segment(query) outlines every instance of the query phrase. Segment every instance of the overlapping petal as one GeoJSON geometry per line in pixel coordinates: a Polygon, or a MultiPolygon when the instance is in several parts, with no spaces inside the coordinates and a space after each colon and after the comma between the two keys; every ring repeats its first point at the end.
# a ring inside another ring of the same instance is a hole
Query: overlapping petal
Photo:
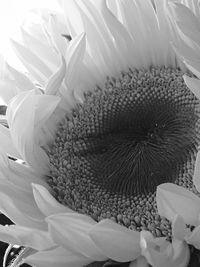
{"type": "Polygon", "coordinates": [[[198,223],[200,211],[200,198],[196,195],[194,194],[190,191],[180,186],[175,185],[175,184],[166,183],[158,186],[157,191],[156,198],[158,210],[158,213],[171,221],[173,221],[174,218],[176,214],[180,215],[184,220],[187,224],[193,225],[197,225],[198,223]]]}
{"type": "Polygon", "coordinates": [[[45,216],[49,216],[54,214],[67,212],[72,213],[73,211],[67,207],[61,204],[53,198],[53,197],[50,193],[45,187],[38,184],[33,184],[33,192],[36,203],[41,211],[45,216]]]}
{"type": "Polygon", "coordinates": [[[119,262],[123,262],[132,261],[136,259],[141,253],[140,246],[140,233],[126,228],[115,223],[111,220],[106,219],[93,226],[89,233],[92,239],[99,248],[107,257],[119,262]]]}
{"type": "Polygon", "coordinates": [[[78,253],[75,253],[71,251],[69,251],[60,247],[56,248],[57,249],[46,251],[42,251],[32,255],[26,258],[25,261],[29,264],[39,267],[53,267],[57,266],[62,267],[68,267],[66,266],[73,267],[81,267],[90,263],[91,263],[91,259],[84,256],[78,253]]]}
{"type": "MultiPolygon", "coordinates": [[[[174,220],[174,239],[171,244],[163,239],[154,239],[151,235],[130,230],[110,220],[103,220],[97,223],[87,215],[79,214],[64,206],[55,200],[45,182],[45,178],[49,173],[49,160],[44,148],[47,143],[54,138],[55,125],[65,113],[70,111],[77,102],[83,102],[85,92],[94,88],[96,84],[103,85],[107,76],[113,76],[130,67],[135,68],[154,66],[181,66],[177,61],[170,43],[170,39],[174,34],[168,24],[165,14],[165,1],[155,0],[154,7],[150,1],[143,0],[137,1],[126,1],[117,0],[113,3],[103,0],[96,2],[89,0],[75,1],[63,1],[65,15],[68,23],[66,28],[72,36],[72,41],[67,42],[65,36],[66,32],[61,32],[58,19],[54,16],[50,16],[50,20],[43,25],[47,38],[39,38],[22,28],[23,45],[13,41],[13,46],[32,77],[37,81],[37,87],[27,76],[8,66],[9,72],[16,84],[12,90],[11,95],[15,95],[18,90],[22,92],[9,101],[7,116],[10,129],[0,127],[0,133],[3,141],[2,148],[5,153],[23,159],[26,163],[20,166],[10,161],[2,161],[1,172],[0,210],[12,219],[17,225],[6,228],[0,227],[0,238],[5,241],[27,246],[39,250],[43,250],[28,257],[25,261],[38,267],[64,266],[75,267],[86,265],[94,261],[103,261],[109,258],[119,262],[132,262],[130,266],[147,266],[147,261],[155,267],[184,267],[188,263],[189,255],[188,247],[184,240],[198,248],[200,201],[197,196],[186,190],[182,190],[178,186],[167,184],[159,185],[157,192],[157,203],[159,214],[173,221],[178,213],[184,221],[174,220]],[[185,223],[195,225],[195,231],[188,236],[184,228],[185,223]],[[15,144],[6,148],[9,142],[15,144]],[[60,65],[60,53],[63,59],[60,65]],[[177,225],[182,227],[177,231],[177,225]]],[[[176,11],[176,23],[182,33],[181,37],[187,44],[182,51],[187,50],[187,46],[193,49],[199,45],[199,37],[195,35],[199,30],[198,20],[183,6],[180,14],[176,11]],[[179,22],[185,13],[189,19],[186,23],[179,22]],[[191,38],[193,43],[188,43],[191,38]]],[[[199,62],[187,57],[185,64],[199,75],[200,67],[199,62]]],[[[193,92],[199,97],[197,80],[187,78],[189,86],[193,85],[193,92]]],[[[195,184],[198,190],[199,167],[197,155],[197,161],[194,178],[195,184]]],[[[10,91],[5,97],[10,98],[10,91]]]]}
{"type": "Polygon", "coordinates": [[[159,239],[160,238],[154,239],[149,232],[142,232],[141,235],[141,239],[142,255],[143,255],[147,258],[148,263],[155,267],[187,267],[189,262],[190,257],[190,253],[188,245],[184,242],[179,240],[173,239],[171,243],[165,240],[162,240],[160,244],[159,239]]]}
{"type": "Polygon", "coordinates": [[[0,239],[5,242],[8,243],[17,245],[22,246],[30,247],[40,251],[41,250],[46,250],[56,246],[48,232],[46,231],[39,230],[21,226],[11,225],[9,226],[0,226],[0,239]]]}
{"type": "Polygon", "coordinates": [[[47,221],[49,225],[49,230],[55,241],[56,242],[67,250],[72,249],[90,258],[94,261],[102,261],[108,258],[101,253],[101,252],[89,236],[89,232],[92,226],[97,223],[88,216],[83,215],[75,213],[65,213],[63,214],[58,214],[47,217],[47,221]]]}

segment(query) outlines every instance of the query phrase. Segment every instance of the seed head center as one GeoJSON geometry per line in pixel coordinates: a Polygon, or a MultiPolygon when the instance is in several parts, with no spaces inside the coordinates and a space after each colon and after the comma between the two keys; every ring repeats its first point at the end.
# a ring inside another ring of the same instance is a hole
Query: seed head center
{"type": "Polygon", "coordinates": [[[62,203],[80,212],[88,214],[97,220],[110,217],[117,221],[124,220],[118,218],[119,214],[125,216],[126,225],[141,229],[135,217],[142,215],[146,219],[148,210],[153,219],[157,215],[155,201],[155,190],[158,185],[165,182],[182,183],[183,177],[187,176],[186,187],[191,185],[192,166],[199,143],[199,102],[186,86],[182,78],[183,73],[178,69],[153,67],[147,70],[130,70],[122,74],[117,78],[108,78],[103,88],[96,87],[92,92],[85,93],[84,104],[78,104],[73,110],[70,117],[66,116],[59,124],[54,142],[49,147],[49,154],[51,165],[51,176],[48,181],[57,199],[62,203]],[[138,211],[137,205],[138,201],[144,205],[145,209],[138,211]],[[150,203],[149,209],[146,200],[150,203]]]}

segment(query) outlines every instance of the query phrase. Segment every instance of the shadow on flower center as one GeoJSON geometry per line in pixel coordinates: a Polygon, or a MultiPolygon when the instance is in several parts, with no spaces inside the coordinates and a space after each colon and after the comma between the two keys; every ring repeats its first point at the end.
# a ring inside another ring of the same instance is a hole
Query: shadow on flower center
{"type": "Polygon", "coordinates": [[[196,192],[192,179],[195,158],[199,141],[199,113],[200,109],[199,102],[186,86],[182,78],[183,73],[178,69],[153,67],[148,70],[130,70],[116,78],[108,78],[104,88],[96,87],[94,91],[85,94],[85,100],[83,104],[78,104],[73,110],[70,116],[68,115],[59,123],[54,142],[49,145],[48,153],[51,165],[51,175],[48,179],[48,183],[52,189],[53,194],[58,201],[81,213],[89,215],[97,221],[105,218],[109,218],[131,229],[138,230],[149,230],[156,236],[166,236],[171,237],[171,225],[167,220],[158,215],[155,200],[156,187],[161,183],[170,182],[178,184],[196,192]]]}

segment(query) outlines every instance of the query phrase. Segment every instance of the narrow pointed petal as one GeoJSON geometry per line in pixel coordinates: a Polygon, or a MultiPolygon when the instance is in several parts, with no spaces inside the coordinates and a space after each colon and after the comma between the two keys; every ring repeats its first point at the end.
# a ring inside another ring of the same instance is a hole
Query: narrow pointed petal
{"type": "MultiPolygon", "coordinates": [[[[40,38],[39,33],[33,33],[32,29],[31,32],[31,34],[29,33],[22,27],[21,30],[22,34],[23,42],[27,48],[28,48],[46,63],[51,70],[53,71],[56,66],[58,65],[59,61],[57,55],[54,50],[49,44],[49,40],[47,39],[42,42],[42,41],[40,38]]],[[[43,33],[42,31],[42,35],[45,37],[46,37],[43,33]]],[[[41,25],[41,27],[44,27],[44,25],[41,25]]]]}
{"type": "Polygon", "coordinates": [[[90,262],[91,264],[91,259],[87,258],[80,254],[71,252],[64,249],[60,247],[56,248],[57,249],[47,251],[39,252],[26,258],[25,262],[31,265],[39,267],[56,267],[54,266],[61,267],[80,267],[87,266],[90,262]]]}
{"type": "Polygon", "coordinates": [[[102,254],[95,244],[90,238],[88,234],[91,228],[95,223],[89,216],[87,216],[75,213],[67,213],[63,214],[59,214],[50,216],[46,219],[49,225],[49,230],[55,241],[62,246],[67,249],[73,249],[78,252],[94,260],[98,261],[102,261],[106,259],[102,254]]]}
{"type": "Polygon", "coordinates": [[[52,73],[52,72],[48,66],[35,54],[29,50],[29,49],[22,45],[12,40],[12,44],[18,56],[22,62],[25,66],[36,79],[43,84],[45,83],[46,79],[50,77],[52,73]]]}
{"type": "Polygon", "coordinates": [[[27,77],[26,76],[26,75],[21,72],[20,72],[14,68],[9,65],[7,65],[8,70],[14,79],[15,83],[20,90],[22,91],[31,90],[35,88],[35,87],[31,80],[27,77]]]}
{"type": "Polygon", "coordinates": [[[193,178],[193,179],[194,184],[196,188],[200,193],[200,151],[198,151],[196,158],[194,173],[193,178]]]}
{"type": "MultiPolygon", "coordinates": [[[[40,147],[37,143],[34,142],[34,130],[35,118],[39,118],[35,116],[35,110],[38,103],[38,98],[36,97],[40,92],[32,90],[27,92],[24,92],[16,96],[10,103],[7,110],[8,122],[9,123],[12,140],[15,146],[20,153],[23,159],[27,162],[39,172],[42,173],[48,173],[48,166],[49,160],[45,152],[40,147]]],[[[40,116],[44,115],[42,112],[40,116]]],[[[43,112],[45,113],[46,108],[43,112]]]]}
{"type": "Polygon", "coordinates": [[[70,92],[71,93],[74,88],[75,83],[78,77],[77,78],[77,73],[79,69],[79,66],[82,62],[85,51],[86,45],[86,38],[84,33],[76,37],[70,42],[66,52],[66,59],[67,71],[65,80],[68,88],[69,88],[70,92]]]}
{"type": "Polygon", "coordinates": [[[34,119],[35,126],[38,126],[38,124],[45,123],[49,118],[55,110],[57,106],[60,101],[60,97],[56,96],[43,94],[44,95],[37,95],[36,98],[37,104],[35,112],[35,121],[34,119]]]}
{"type": "Polygon", "coordinates": [[[183,77],[185,82],[188,87],[197,98],[200,99],[200,80],[193,78],[192,78],[188,76],[184,75],[183,77]]]}
{"type": "Polygon", "coordinates": [[[93,227],[90,231],[90,236],[95,243],[98,247],[107,257],[119,262],[125,262],[132,261],[137,258],[140,254],[140,233],[126,228],[110,220],[106,219],[101,221],[95,225],[93,227]]]}
{"type": "Polygon", "coordinates": [[[157,187],[156,200],[157,201],[158,213],[162,216],[166,217],[168,220],[173,221],[175,217],[176,214],[180,215],[183,219],[186,224],[195,225],[199,224],[198,223],[198,217],[200,213],[200,198],[194,194],[190,191],[180,186],[174,185],[176,184],[164,183],[166,184],[162,184],[157,187]]]}
{"type": "Polygon", "coordinates": [[[75,2],[78,9],[80,13],[84,26],[87,38],[87,44],[89,53],[92,59],[94,58],[98,69],[98,73],[105,75],[110,73],[114,67],[117,67],[117,61],[114,65],[113,62],[117,57],[116,50],[111,37],[106,30],[104,23],[103,25],[102,17],[94,6],[90,1],[84,1],[80,5],[78,1],[75,2]]]}
{"type": "Polygon", "coordinates": [[[130,36],[126,29],[116,18],[108,8],[105,0],[101,0],[101,9],[102,15],[105,21],[107,26],[113,37],[115,41],[115,43],[118,53],[117,52],[118,55],[121,69],[126,68],[128,64],[127,64],[129,60],[127,53],[128,50],[129,52],[132,50],[131,47],[133,45],[133,41],[132,41],[130,36]]]}
{"type": "Polygon", "coordinates": [[[33,229],[25,227],[13,225],[9,226],[1,226],[0,224],[0,240],[10,244],[13,244],[21,246],[29,247],[33,248],[37,250],[44,250],[49,249],[56,246],[49,234],[48,232],[35,229],[33,229]]]}
{"type": "Polygon", "coordinates": [[[46,94],[55,95],[57,94],[59,89],[61,86],[61,85],[66,73],[66,65],[64,57],[63,56],[61,57],[62,63],[58,71],[53,74],[48,81],[45,91],[46,94]]]}
{"type": "Polygon", "coordinates": [[[60,28],[58,22],[57,17],[52,15],[49,20],[49,26],[50,28],[52,41],[59,52],[63,56],[65,56],[66,51],[68,44],[66,40],[62,35],[60,32],[60,28]]]}
{"type": "Polygon", "coordinates": [[[199,21],[192,11],[184,5],[183,4],[171,2],[169,5],[173,13],[173,16],[179,28],[183,34],[192,40],[199,44],[200,44],[200,40],[199,36],[200,30],[200,26],[199,21]]]}
{"type": "Polygon", "coordinates": [[[53,214],[68,212],[73,212],[72,210],[61,204],[52,196],[46,188],[42,186],[37,184],[33,184],[33,192],[36,203],[41,211],[45,216],[49,216],[53,214]]]}

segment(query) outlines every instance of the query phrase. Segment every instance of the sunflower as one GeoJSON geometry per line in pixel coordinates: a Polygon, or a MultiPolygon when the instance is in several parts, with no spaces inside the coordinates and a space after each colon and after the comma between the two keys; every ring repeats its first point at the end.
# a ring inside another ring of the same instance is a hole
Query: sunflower
{"type": "MultiPolygon", "coordinates": [[[[182,44],[170,9],[165,1],[157,0],[75,1],[62,1],[62,9],[66,22],[60,31],[61,15],[50,15],[50,21],[43,17],[46,42],[35,34],[23,32],[26,40],[23,45],[13,41],[14,48],[29,72],[29,77],[7,65],[7,81],[12,80],[11,90],[13,97],[8,96],[9,101],[6,115],[9,128],[1,126],[0,188],[0,210],[16,224],[6,227],[0,226],[0,239],[8,243],[25,247],[11,266],[19,266],[23,261],[38,267],[124,266],[135,267],[144,266],[165,267],[169,266],[180,267],[188,266],[191,251],[200,250],[199,227],[199,219],[200,207],[198,174],[199,166],[198,148],[200,141],[200,105],[198,94],[184,83],[183,75],[187,74],[188,79],[194,80],[194,74],[183,59],[175,54],[175,44],[182,44]]],[[[190,13],[195,11],[194,5],[190,7],[190,13]]]]}

